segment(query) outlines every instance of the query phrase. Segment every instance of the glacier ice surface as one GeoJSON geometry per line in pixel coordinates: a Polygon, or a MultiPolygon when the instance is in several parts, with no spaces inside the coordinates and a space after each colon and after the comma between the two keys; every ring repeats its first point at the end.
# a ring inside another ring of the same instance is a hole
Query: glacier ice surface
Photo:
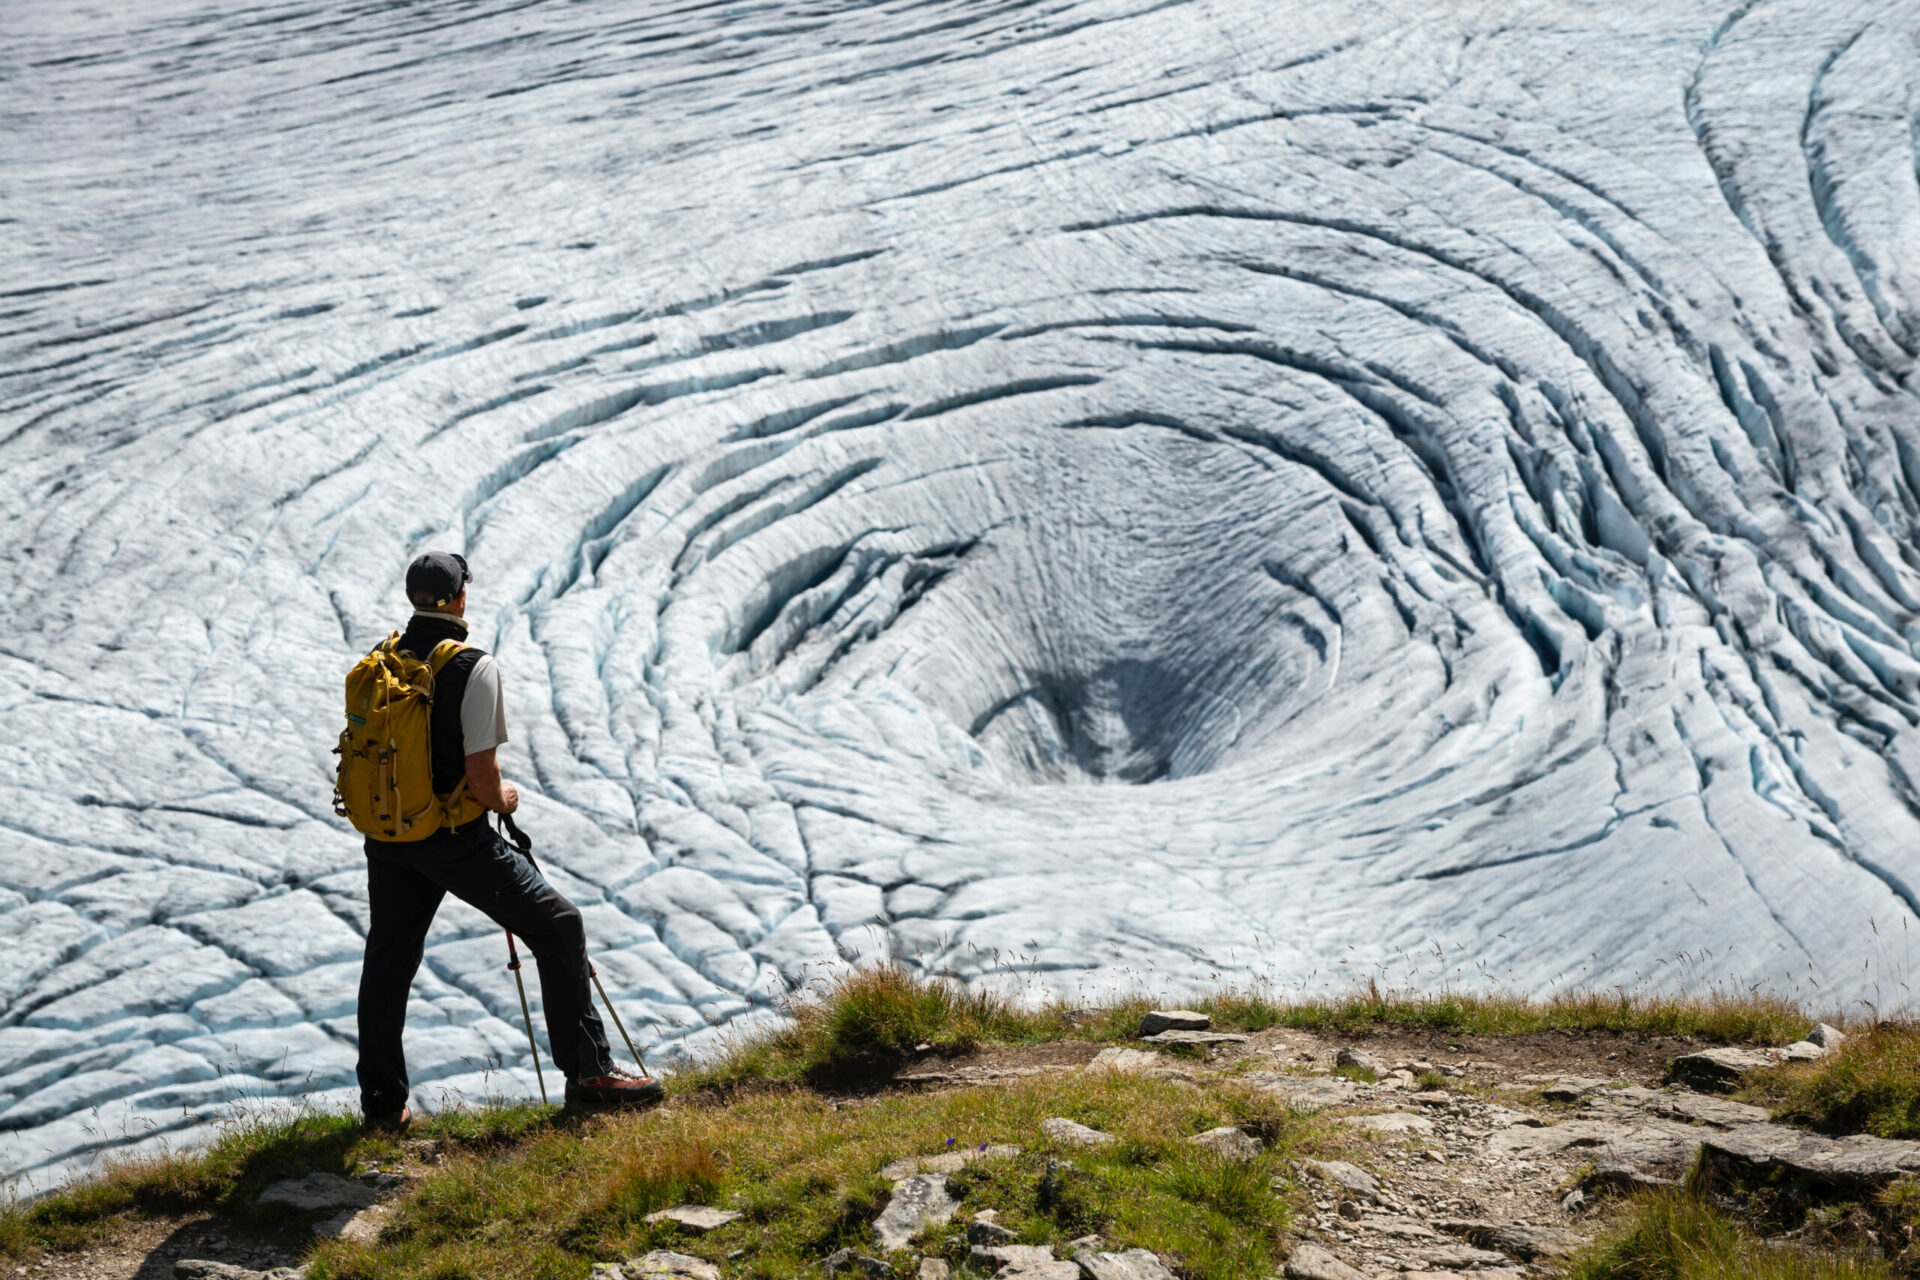
{"type": "MultiPolygon", "coordinates": [[[[1834,1004],[1896,992],[1920,857],[1920,427],[1913,398],[1920,221],[1910,128],[1920,5],[1473,3],[1221,0],[674,6],[441,2],[344,10],[133,0],[101,10],[15,0],[0,21],[6,191],[0,289],[0,1171],[42,1186],[106,1152],[189,1140],[235,1099],[349,1099],[363,890],[358,847],[328,805],[340,674],[399,619],[405,561],[432,546],[472,559],[474,632],[506,672],[514,738],[504,757],[552,877],[584,907],[602,977],[662,1061],[707,1050],[826,964],[890,956],[971,978],[1078,990],[1252,978],[1322,986],[1380,966],[1405,980],[1672,984],[1684,974],[1770,983],[1834,1004]]],[[[408,1037],[421,1102],[530,1092],[534,1082],[496,929],[451,903],[429,938],[408,1037]]]]}

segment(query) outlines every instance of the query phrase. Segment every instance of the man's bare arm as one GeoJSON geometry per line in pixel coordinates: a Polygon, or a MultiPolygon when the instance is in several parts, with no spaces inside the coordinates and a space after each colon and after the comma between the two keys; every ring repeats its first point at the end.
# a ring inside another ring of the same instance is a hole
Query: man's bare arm
{"type": "Polygon", "coordinates": [[[496,749],[490,749],[465,756],[465,773],[470,794],[488,809],[497,812],[511,814],[517,810],[518,800],[517,788],[504,781],[496,757],[496,749]]]}

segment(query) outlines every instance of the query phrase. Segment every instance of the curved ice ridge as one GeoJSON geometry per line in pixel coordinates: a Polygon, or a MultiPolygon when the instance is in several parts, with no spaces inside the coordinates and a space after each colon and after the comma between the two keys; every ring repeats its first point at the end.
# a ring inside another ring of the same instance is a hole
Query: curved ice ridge
{"type": "MultiPolygon", "coordinates": [[[[48,1179],[110,1146],[159,1142],[235,1099],[345,1089],[364,902],[359,851],[327,806],[339,674],[397,620],[399,567],[425,546],[462,548],[475,562],[477,632],[506,670],[527,819],[557,880],[586,907],[601,971],[648,1040],[695,1053],[820,964],[887,953],[975,978],[1092,987],[1252,976],[1315,983],[1406,954],[1518,983],[1663,981],[1672,957],[1710,947],[1716,969],[1842,999],[1894,992],[1920,864],[1920,435],[1910,383],[1920,339],[1913,87],[1920,6],[1760,0],[1724,7],[1366,4],[1156,0],[691,7],[507,3],[206,9],[142,0],[94,18],[31,0],[1,18],[5,264],[0,279],[0,762],[0,1169],[48,1179]]],[[[532,1088],[496,932],[471,910],[447,909],[429,943],[408,1044],[423,1099],[532,1088]]]]}

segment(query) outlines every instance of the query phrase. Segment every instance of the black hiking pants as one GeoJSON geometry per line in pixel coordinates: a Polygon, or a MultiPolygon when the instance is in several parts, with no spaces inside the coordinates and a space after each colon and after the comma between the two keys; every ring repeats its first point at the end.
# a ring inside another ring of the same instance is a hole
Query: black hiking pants
{"type": "MultiPolygon", "coordinates": [[[[374,1116],[398,1112],[408,1101],[409,1085],[401,1042],[410,986],[422,959],[425,937],[444,895],[450,892],[512,932],[536,961],[550,1049],[555,1063],[566,1079],[603,1074],[613,1065],[604,1029],[593,1006],[581,913],[529,861],[494,831],[488,818],[408,844],[366,840],[370,917],[358,1002],[359,1057],[357,1071],[364,1114],[374,1116]]],[[[506,939],[500,939],[504,967],[506,939]]]]}

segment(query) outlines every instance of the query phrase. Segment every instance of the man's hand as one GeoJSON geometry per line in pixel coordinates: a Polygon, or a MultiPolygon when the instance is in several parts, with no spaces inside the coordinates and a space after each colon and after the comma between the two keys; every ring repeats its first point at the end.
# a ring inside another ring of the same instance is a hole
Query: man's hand
{"type": "Polygon", "coordinates": [[[465,772],[469,791],[486,809],[510,815],[517,810],[519,799],[517,789],[511,784],[504,781],[496,757],[496,749],[490,749],[465,756],[465,772]]]}

